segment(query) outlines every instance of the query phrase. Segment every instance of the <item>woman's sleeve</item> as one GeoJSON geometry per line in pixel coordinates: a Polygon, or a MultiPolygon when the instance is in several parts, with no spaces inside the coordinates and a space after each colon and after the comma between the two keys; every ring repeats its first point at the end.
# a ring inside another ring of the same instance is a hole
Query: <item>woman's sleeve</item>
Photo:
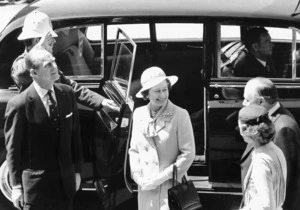
{"type": "Polygon", "coordinates": [[[138,146],[138,141],[139,137],[137,136],[141,135],[139,132],[138,125],[138,121],[136,111],[133,114],[132,137],[131,135],[130,146],[128,153],[129,153],[129,157],[131,173],[132,174],[136,172],[140,173],[140,162],[138,146]]]}
{"type": "Polygon", "coordinates": [[[245,206],[246,207],[242,209],[247,209],[266,210],[271,210],[276,209],[276,204],[274,192],[273,189],[274,189],[273,185],[276,184],[272,182],[272,172],[269,164],[266,160],[262,159],[256,159],[253,163],[253,168],[251,176],[253,182],[256,190],[257,192],[257,197],[255,197],[250,201],[249,205],[245,206]]]}
{"type": "Polygon", "coordinates": [[[179,155],[176,160],[176,164],[178,169],[178,175],[179,177],[184,175],[187,171],[191,165],[195,157],[195,144],[193,131],[191,122],[190,117],[187,111],[185,110],[184,109],[180,116],[178,122],[178,128],[177,133],[178,139],[179,155]]]}

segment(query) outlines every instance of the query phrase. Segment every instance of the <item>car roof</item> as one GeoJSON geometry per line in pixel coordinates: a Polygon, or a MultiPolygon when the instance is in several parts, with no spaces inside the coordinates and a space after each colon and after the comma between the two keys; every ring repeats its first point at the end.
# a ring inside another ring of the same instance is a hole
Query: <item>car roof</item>
{"type": "Polygon", "coordinates": [[[300,21],[300,15],[291,15],[300,11],[298,0],[278,0],[274,1],[260,0],[171,0],[99,0],[58,0],[37,0],[31,4],[30,4],[17,14],[17,16],[11,21],[9,26],[0,34],[0,41],[10,32],[15,29],[22,26],[24,21],[24,17],[31,11],[38,10],[47,13],[52,20],[61,20],[96,17],[145,17],[168,16],[199,16],[222,17],[262,18],[271,19],[281,19],[291,21],[300,21]]]}
{"type": "Polygon", "coordinates": [[[246,17],[265,17],[285,19],[291,19],[291,15],[297,7],[298,0],[278,0],[274,1],[260,0],[171,0],[118,0],[90,0],[86,1],[82,0],[62,0],[58,1],[54,0],[40,0],[30,6],[42,10],[54,18],[67,18],[107,16],[176,16],[180,15],[187,16],[223,16],[246,17]]]}

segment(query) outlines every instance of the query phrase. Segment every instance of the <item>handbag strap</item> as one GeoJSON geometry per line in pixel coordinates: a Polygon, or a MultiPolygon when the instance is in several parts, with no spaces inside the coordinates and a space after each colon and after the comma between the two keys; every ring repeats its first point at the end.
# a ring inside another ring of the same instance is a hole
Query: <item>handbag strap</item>
{"type": "MultiPolygon", "coordinates": [[[[176,183],[174,182],[178,180],[178,176],[177,173],[178,175],[177,169],[178,171],[176,164],[173,164],[173,176],[172,183],[172,187],[174,187],[176,183]]],[[[185,175],[182,177],[182,182],[186,183],[187,181],[187,179],[185,175]]]]}
{"type": "Polygon", "coordinates": [[[175,181],[177,181],[177,168],[176,164],[173,164],[173,173],[172,186],[173,188],[175,185],[175,181]]]}

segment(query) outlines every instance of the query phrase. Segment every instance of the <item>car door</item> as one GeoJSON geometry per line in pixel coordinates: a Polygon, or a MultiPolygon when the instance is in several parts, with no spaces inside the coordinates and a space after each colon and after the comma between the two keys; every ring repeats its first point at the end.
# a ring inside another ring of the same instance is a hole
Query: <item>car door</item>
{"type": "Polygon", "coordinates": [[[235,24],[231,22],[230,24],[224,23],[220,23],[217,28],[220,35],[217,42],[218,56],[218,60],[210,81],[208,95],[208,112],[209,142],[208,146],[209,154],[209,176],[212,183],[222,183],[219,188],[223,191],[228,191],[241,192],[240,165],[240,160],[246,145],[239,132],[238,126],[238,112],[243,105],[243,100],[244,88],[250,77],[236,77],[232,68],[235,61],[238,56],[246,51],[241,40],[246,27],[264,26],[268,31],[272,39],[274,46],[272,55],[272,59],[276,65],[276,78],[269,78],[277,87],[279,98],[279,102],[293,113],[299,124],[299,93],[299,75],[297,75],[297,64],[296,59],[297,49],[299,45],[297,40],[299,36],[297,30],[288,25],[281,25],[271,24],[260,25],[257,23],[240,22],[235,24]]]}
{"type": "Polygon", "coordinates": [[[134,102],[131,96],[130,91],[132,87],[131,82],[136,52],[137,45],[122,29],[118,28],[116,38],[111,68],[110,77],[103,86],[103,89],[107,96],[117,104],[120,110],[118,113],[103,109],[97,112],[97,115],[103,124],[112,136],[113,145],[114,145],[111,164],[110,165],[112,175],[117,174],[123,169],[123,164],[125,155],[126,145],[129,133],[132,114],[133,112],[134,102]]]}

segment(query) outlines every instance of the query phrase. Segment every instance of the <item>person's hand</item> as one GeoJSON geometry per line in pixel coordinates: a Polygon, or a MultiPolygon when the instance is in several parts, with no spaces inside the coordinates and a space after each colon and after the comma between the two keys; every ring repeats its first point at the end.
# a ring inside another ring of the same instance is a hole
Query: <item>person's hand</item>
{"type": "Polygon", "coordinates": [[[167,179],[168,181],[168,176],[163,172],[158,175],[152,178],[147,178],[144,182],[142,187],[141,188],[142,191],[150,190],[154,189],[158,186],[165,182],[167,179]]]}
{"type": "Polygon", "coordinates": [[[144,183],[144,179],[140,176],[140,173],[136,172],[132,174],[134,175],[132,177],[135,182],[138,186],[142,187],[143,183],[144,183]]]}
{"type": "Polygon", "coordinates": [[[81,177],[79,173],[75,173],[76,188],[76,191],[78,191],[80,187],[81,181],[81,177]]]}
{"type": "Polygon", "coordinates": [[[103,107],[113,111],[119,112],[120,110],[120,109],[114,101],[109,99],[104,99],[101,104],[103,107]]]}
{"type": "Polygon", "coordinates": [[[137,185],[141,187],[141,190],[151,190],[156,188],[157,187],[152,188],[148,187],[147,189],[142,189],[144,188],[145,180],[144,178],[140,176],[140,173],[137,173],[137,172],[133,174],[133,180],[135,181],[137,185]]]}
{"type": "Polygon", "coordinates": [[[40,46],[44,48],[49,52],[52,53],[53,51],[53,47],[54,41],[53,43],[53,38],[50,32],[48,32],[48,33],[41,37],[40,41],[34,46],[40,46]]]}
{"type": "Polygon", "coordinates": [[[24,204],[23,195],[23,189],[21,188],[13,188],[12,191],[11,200],[12,198],[13,205],[17,208],[21,210],[22,209],[24,204]]]}

